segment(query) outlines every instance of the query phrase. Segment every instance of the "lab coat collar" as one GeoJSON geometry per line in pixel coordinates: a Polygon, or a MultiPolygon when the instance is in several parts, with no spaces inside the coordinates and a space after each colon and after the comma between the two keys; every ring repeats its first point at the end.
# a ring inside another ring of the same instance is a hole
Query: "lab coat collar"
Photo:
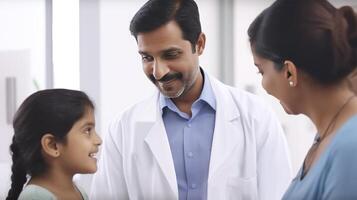
{"type": "Polygon", "coordinates": [[[153,125],[146,136],[145,141],[148,145],[152,152],[162,171],[172,191],[175,196],[173,197],[178,197],[178,190],[175,170],[170,148],[168,139],[166,133],[165,127],[163,121],[161,117],[161,110],[156,108],[156,121],[152,121],[153,125]]]}
{"type": "MultiPolygon", "coordinates": [[[[239,131],[233,124],[239,117],[239,111],[236,104],[233,99],[233,95],[227,87],[214,78],[208,75],[207,77],[210,79],[213,91],[216,97],[216,119],[211,154],[209,179],[213,176],[215,172],[224,162],[237,145],[240,138],[239,131]]],[[[155,105],[148,105],[150,108],[141,116],[143,121],[152,122],[152,126],[145,138],[145,141],[150,148],[175,196],[178,197],[178,191],[175,170],[170,148],[163,121],[159,104],[159,92],[157,91],[151,102],[155,103],[155,105]]]]}
{"type": "Polygon", "coordinates": [[[150,103],[147,108],[141,117],[140,121],[152,123],[152,125],[147,134],[144,140],[145,140],[163,173],[173,193],[173,199],[178,199],[178,190],[175,170],[170,148],[169,143],[166,132],[161,113],[161,109],[159,107],[159,92],[157,91],[154,96],[151,96],[150,103]]]}
{"type": "MultiPolygon", "coordinates": [[[[209,79],[214,95],[216,98],[216,109],[221,111],[223,114],[223,119],[221,120],[228,121],[232,121],[240,116],[239,110],[237,108],[236,102],[233,101],[234,95],[230,92],[226,86],[215,78],[206,73],[207,77],[209,79]]],[[[141,115],[138,121],[151,122],[157,122],[160,118],[162,121],[162,113],[160,107],[160,91],[156,90],[154,95],[146,102],[151,102],[147,106],[148,110],[145,110],[145,114],[141,115]]]]}
{"type": "Polygon", "coordinates": [[[212,82],[213,90],[216,96],[217,97],[222,97],[217,99],[216,121],[211,151],[211,155],[210,162],[208,184],[210,184],[210,180],[217,174],[215,173],[226,160],[231,158],[229,157],[239,144],[241,139],[243,138],[241,134],[243,134],[241,130],[243,130],[242,124],[239,122],[240,118],[239,105],[235,101],[237,93],[232,95],[232,90],[230,90],[220,82],[211,76],[210,78],[212,82]]]}

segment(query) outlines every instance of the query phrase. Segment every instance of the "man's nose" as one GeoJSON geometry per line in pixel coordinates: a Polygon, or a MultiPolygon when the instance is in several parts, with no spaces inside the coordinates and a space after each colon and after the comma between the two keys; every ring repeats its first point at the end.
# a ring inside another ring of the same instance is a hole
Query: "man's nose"
{"type": "Polygon", "coordinates": [[[156,80],[160,80],[163,77],[170,71],[168,66],[167,63],[161,60],[155,60],[154,62],[153,71],[153,75],[156,80]]]}

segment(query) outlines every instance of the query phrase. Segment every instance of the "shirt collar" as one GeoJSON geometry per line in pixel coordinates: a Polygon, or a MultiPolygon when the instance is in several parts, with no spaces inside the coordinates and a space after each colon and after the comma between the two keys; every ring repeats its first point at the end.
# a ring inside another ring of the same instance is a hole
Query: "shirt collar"
{"type": "MultiPolygon", "coordinates": [[[[212,109],[216,110],[216,98],[213,91],[209,78],[208,74],[201,68],[200,67],[200,72],[202,73],[204,80],[203,88],[200,96],[195,102],[203,101],[207,103],[212,109]]],[[[161,112],[166,107],[170,108],[171,110],[175,110],[177,109],[171,99],[166,97],[160,93],[159,96],[159,104],[161,112]]]]}

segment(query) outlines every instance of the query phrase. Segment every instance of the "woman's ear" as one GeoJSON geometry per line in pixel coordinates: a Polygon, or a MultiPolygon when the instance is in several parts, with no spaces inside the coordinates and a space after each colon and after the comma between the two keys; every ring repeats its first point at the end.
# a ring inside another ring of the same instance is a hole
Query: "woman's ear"
{"type": "Polygon", "coordinates": [[[288,83],[290,87],[295,87],[298,83],[298,77],[296,65],[291,61],[287,60],[285,61],[284,62],[284,71],[287,82],[287,85],[288,83]]]}
{"type": "Polygon", "coordinates": [[[43,152],[46,155],[55,158],[60,156],[60,152],[58,147],[59,147],[57,142],[56,142],[55,138],[52,134],[48,133],[44,135],[43,135],[41,139],[41,144],[43,152]]]}
{"type": "Polygon", "coordinates": [[[203,53],[205,46],[206,37],[204,33],[200,33],[200,34],[197,41],[196,46],[196,50],[199,56],[200,55],[203,53]]]}

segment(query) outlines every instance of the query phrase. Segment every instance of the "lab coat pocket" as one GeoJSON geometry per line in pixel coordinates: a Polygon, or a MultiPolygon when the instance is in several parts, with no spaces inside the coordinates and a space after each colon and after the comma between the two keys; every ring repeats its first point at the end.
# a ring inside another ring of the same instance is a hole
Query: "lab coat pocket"
{"type": "Polygon", "coordinates": [[[227,183],[227,188],[226,199],[235,200],[254,200],[258,199],[257,188],[257,182],[256,177],[247,178],[235,177],[231,177],[233,178],[228,178],[227,183]]]}

